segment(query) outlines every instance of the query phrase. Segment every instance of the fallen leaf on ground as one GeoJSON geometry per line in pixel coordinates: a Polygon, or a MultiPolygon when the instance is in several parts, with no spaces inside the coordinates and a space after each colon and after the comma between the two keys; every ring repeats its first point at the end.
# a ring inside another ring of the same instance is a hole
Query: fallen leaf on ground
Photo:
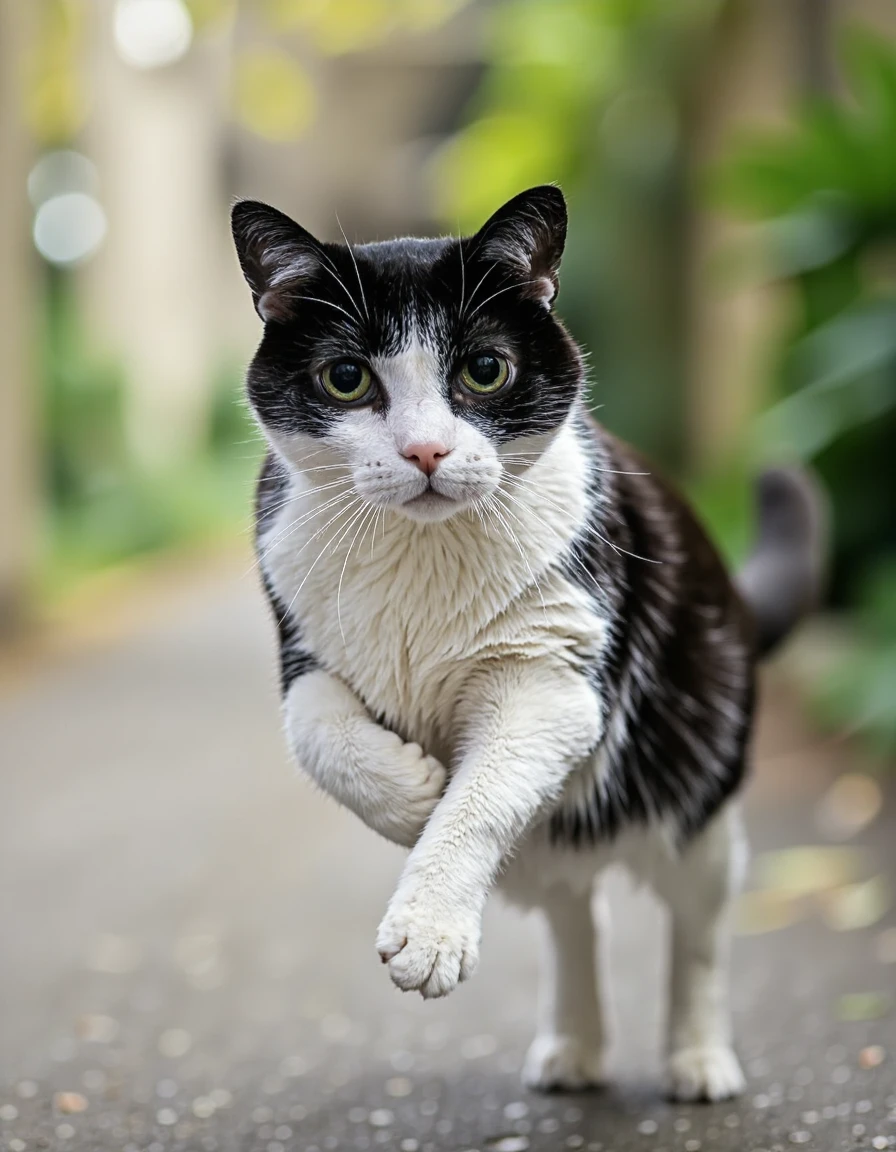
{"type": "Polygon", "coordinates": [[[891,893],[887,878],[883,875],[877,875],[868,880],[845,886],[839,889],[823,894],[825,920],[829,926],[838,931],[847,931],[867,928],[879,922],[891,907],[891,893]]]}
{"type": "Polygon", "coordinates": [[[778,930],[787,927],[800,919],[803,913],[799,900],[779,891],[760,890],[745,893],[738,899],[736,910],[735,931],[742,935],[761,934],[778,930]]]}
{"type": "Polygon", "coordinates": [[[881,1018],[889,1012],[892,1004],[892,998],[888,994],[879,992],[863,992],[842,995],[837,1002],[836,1013],[839,1019],[846,1021],[865,1021],[881,1018]]]}
{"type": "Polygon", "coordinates": [[[862,1069],[871,1069],[879,1066],[884,1062],[886,1055],[884,1048],[878,1045],[873,1045],[862,1049],[859,1054],[859,1064],[862,1069]]]}
{"type": "Polygon", "coordinates": [[[74,1092],[59,1092],[54,1095],[53,1102],[54,1107],[59,1113],[74,1114],[84,1112],[88,1107],[88,1099],[80,1093],[74,1092]]]}
{"type": "Polygon", "coordinates": [[[79,1037],[86,1041],[98,1043],[108,1043],[114,1040],[118,1034],[119,1028],[117,1021],[108,1016],[99,1014],[88,1014],[79,1018],[76,1024],[76,1030],[79,1037]]]}
{"type": "Polygon", "coordinates": [[[861,852],[850,848],[818,846],[802,846],[762,854],[757,861],[756,873],[763,888],[787,893],[792,896],[807,895],[840,887],[855,882],[860,878],[865,860],[861,852]]]}
{"type": "Polygon", "coordinates": [[[855,835],[870,824],[879,813],[883,802],[882,788],[873,777],[858,773],[847,773],[837,779],[820,800],[816,810],[816,822],[822,832],[836,839],[847,839],[855,835]]]}
{"type": "Polygon", "coordinates": [[[87,967],[94,971],[112,974],[122,974],[134,971],[140,964],[140,951],[136,941],[109,933],[105,933],[96,937],[91,943],[87,958],[87,967]]]}

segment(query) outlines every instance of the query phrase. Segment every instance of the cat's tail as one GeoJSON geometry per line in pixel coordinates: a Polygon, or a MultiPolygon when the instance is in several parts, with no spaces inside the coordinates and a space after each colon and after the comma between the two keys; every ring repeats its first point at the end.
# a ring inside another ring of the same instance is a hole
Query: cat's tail
{"type": "Polygon", "coordinates": [[[793,467],[775,467],[761,472],[755,486],[758,532],[754,548],[736,579],[737,588],[753,613],[756,622],[758,651],[761,656],[768,654],[817,603],[821,593],[827,553],[827,504],[819,484],[804,470],[793,467]]]}

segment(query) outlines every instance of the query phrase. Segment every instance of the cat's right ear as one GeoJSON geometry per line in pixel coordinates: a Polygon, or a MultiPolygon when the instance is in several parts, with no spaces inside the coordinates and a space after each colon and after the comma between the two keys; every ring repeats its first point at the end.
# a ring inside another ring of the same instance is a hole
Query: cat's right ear
{"type": "Polygon", "coordinates": [[[319,242],[284,213],[257,201],[246,200],[235,203],[231,215],[232,233],[241,268],[251,291],[256,310],[263,321],[286,321],[295,315],[295,306],[303,284],[318,268],[323,257],[319,242]]]}

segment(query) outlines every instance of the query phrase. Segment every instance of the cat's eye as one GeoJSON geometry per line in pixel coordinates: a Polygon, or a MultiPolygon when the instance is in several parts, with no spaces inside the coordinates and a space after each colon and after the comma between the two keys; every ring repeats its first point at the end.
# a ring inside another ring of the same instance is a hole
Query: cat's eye
{"type": "Polygon", "coordinates": [[[324,389],[331,397],[343,403],[352,403],[362,400],[370,391],[373,380],[370,370],[360,362],[346,359],[336,361],[326,366],[321,373],[321,382],[324,389]]]}
{"type": "Polygon", "coordinates": [[[510,376],[510,365],[505,358],[493,353],[484,353],[469,357],[462,366],[460,374],[461,383],[468,391],[478,395],[487,395],[495,393],[506,384],[510,376]]]}

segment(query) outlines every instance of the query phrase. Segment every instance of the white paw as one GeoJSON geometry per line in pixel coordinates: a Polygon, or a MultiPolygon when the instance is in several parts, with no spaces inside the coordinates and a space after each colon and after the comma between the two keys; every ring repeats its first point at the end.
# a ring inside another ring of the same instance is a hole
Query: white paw
{"type": "Polygon", "coordinates": [[[398,987],[406,991],[417,990],[426,998],[446,996],[460,982],[470,977],[477,966],[480,934],[480,917],[461,913],[454,915],[440,905],[420,898],[412,898],[406,901],[394,901],[378,929],[377,948],[384,963],[388,963],[390,976],[398,987]]]}
{"type": "Polygon", "coordinates": [[[598,1046],[576,1036],[564,1035],[543,1035],[535,1038],[528,1051],[522,1073],[522,1080],[528,1087],[542,1091],[579,1091],[600,1086],[603,1081],[603,1056],[598,1046]]]}
{"type": "Polygon", "coordinates": [[[668,1095],[679,1101],[720,1101],[739,1095],[746,1089],[746,1083],[737,1058],[731,1048],[723,1046],[683,1048],[669,1056],[666,1074],[666,1087],[668,1095]]]}
{"type": "Polygon", "coordinates": [[[415,844],[433,810],[441,798],[447,778],[446,770],[436,758],[425,754],[419,744],[397,741],[395,748],[391,750],[387,762],[388,778],[383,782],[381,811],[371,815],[375,829],[390,840],[409,847],[415,844]]]}

